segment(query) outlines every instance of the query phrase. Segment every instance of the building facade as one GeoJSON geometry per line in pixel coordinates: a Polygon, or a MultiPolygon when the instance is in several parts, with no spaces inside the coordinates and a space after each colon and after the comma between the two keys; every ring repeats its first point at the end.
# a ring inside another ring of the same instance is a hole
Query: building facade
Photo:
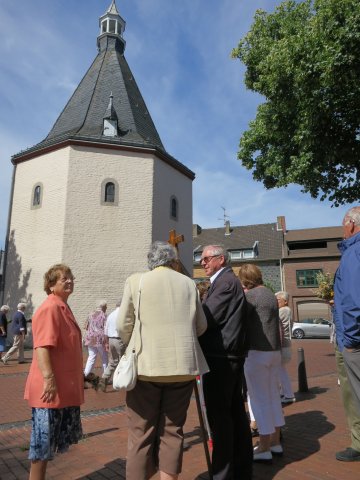
{"type": "Polygon", "coordinates": [[[292,309],[294,321],[300,321],[309,318],[323,318],[327,320],[331,320],[331,312],[328,302],[319,298],[317,294],[318,285],[316,275],[319,273],[334,275],[338,266],[340,258],[340,254],[337,248],[338,242],[342,240],[342,227],[323,227],[321,228],[303,229],[287,231],[284,237],[284,247],[282,263],[284,283],[285,288],[290,295],[290,306],[292,309]]]}

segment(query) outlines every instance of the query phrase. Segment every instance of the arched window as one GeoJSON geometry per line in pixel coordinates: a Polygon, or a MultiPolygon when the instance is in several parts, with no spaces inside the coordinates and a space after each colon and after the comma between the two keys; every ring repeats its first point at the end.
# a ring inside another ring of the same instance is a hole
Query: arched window
{"type": "Polygon", "coordinates": [[[104,197],[105,202],[109,202],[114,203],[115,199],[115,184],[112,182],[107,182],[105,186],[105,199],[104,197]]]}
{"type": "Polygon", "coordinates": [[[118,205],[119,189],[118,184],[116,180],[111,178],[107,178],[102,181],[101,186],[101,201],[100,201],[102,205],[107,205],[111,206],[118,205]]]}
{"type": "Polygon", "coordinates": [[[41,207],[42,201],[42,199],[43,187],[41,183],[38,183],[34,185],[32,192],[31,204],[31,208],[37,208],[41,207]]]}
{"type": "Polygon", "coordinates": [[[170,217],[175,220],[179,219],[178,218],[178,202],[175,196],[172,196],[170,199],[170,217]]]}
{"type": "Polygon", "coordinates": [[[38,185],[35,187],[33,199],[33,206],[40,205],[41,197],[41,189],[40,185],[38,185]]]}

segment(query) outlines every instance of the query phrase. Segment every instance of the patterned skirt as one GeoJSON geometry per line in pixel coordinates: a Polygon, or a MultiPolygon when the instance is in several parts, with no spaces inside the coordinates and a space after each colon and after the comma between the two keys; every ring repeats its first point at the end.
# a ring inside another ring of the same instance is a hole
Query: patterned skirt
{"type": "Polygon", "coordinates": [[[76,444],[82,437],[82,429],[80,413],[80,407],[67,407],[60,409],[32,408],[32,428],[30,441],[29,460],[38,460],[45,461],[54,459],[55,453],[62,453],[66,452],[71,444],[76,444]]]}

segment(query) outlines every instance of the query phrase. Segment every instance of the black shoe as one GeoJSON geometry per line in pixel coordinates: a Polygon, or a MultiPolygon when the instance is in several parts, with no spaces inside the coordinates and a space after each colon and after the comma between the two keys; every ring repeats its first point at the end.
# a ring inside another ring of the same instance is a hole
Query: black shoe
{"type": "Polygon", "coordinates": [[[353,448],[350,447],[345,450],[336,453],[336,459],[340,461],[351,462],[356,461],[360,461],[360,452],[353,449],[353,448]]]}
{"type": "Polygon", "coordinates": [[[259,437],[259,433],[257,428],[251,428],[251,434],[253,438],[255,437],[259,437]]]}

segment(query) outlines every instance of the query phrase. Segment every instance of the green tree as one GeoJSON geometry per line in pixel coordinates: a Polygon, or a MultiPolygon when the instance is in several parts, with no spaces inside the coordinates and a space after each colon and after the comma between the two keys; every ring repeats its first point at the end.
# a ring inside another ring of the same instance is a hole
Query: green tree
{"type": "Polygon", "coordinates": [[[301,2],[287,1],[280,4],[272,14],[258,9],[250,30],[233,51],[232,56],[241,60],[246,66],[245,81],[246,87],[265,97],[265,102],[258,107],[256,116],[240,139],[238,157],[246,168],[253,170],[253,178],[264,183],[265,188],[284,187],[291,183],[300,184],[313,198],[328,199],[336,206],[360,199],[360,0],[307,0],[301,2]]]}

